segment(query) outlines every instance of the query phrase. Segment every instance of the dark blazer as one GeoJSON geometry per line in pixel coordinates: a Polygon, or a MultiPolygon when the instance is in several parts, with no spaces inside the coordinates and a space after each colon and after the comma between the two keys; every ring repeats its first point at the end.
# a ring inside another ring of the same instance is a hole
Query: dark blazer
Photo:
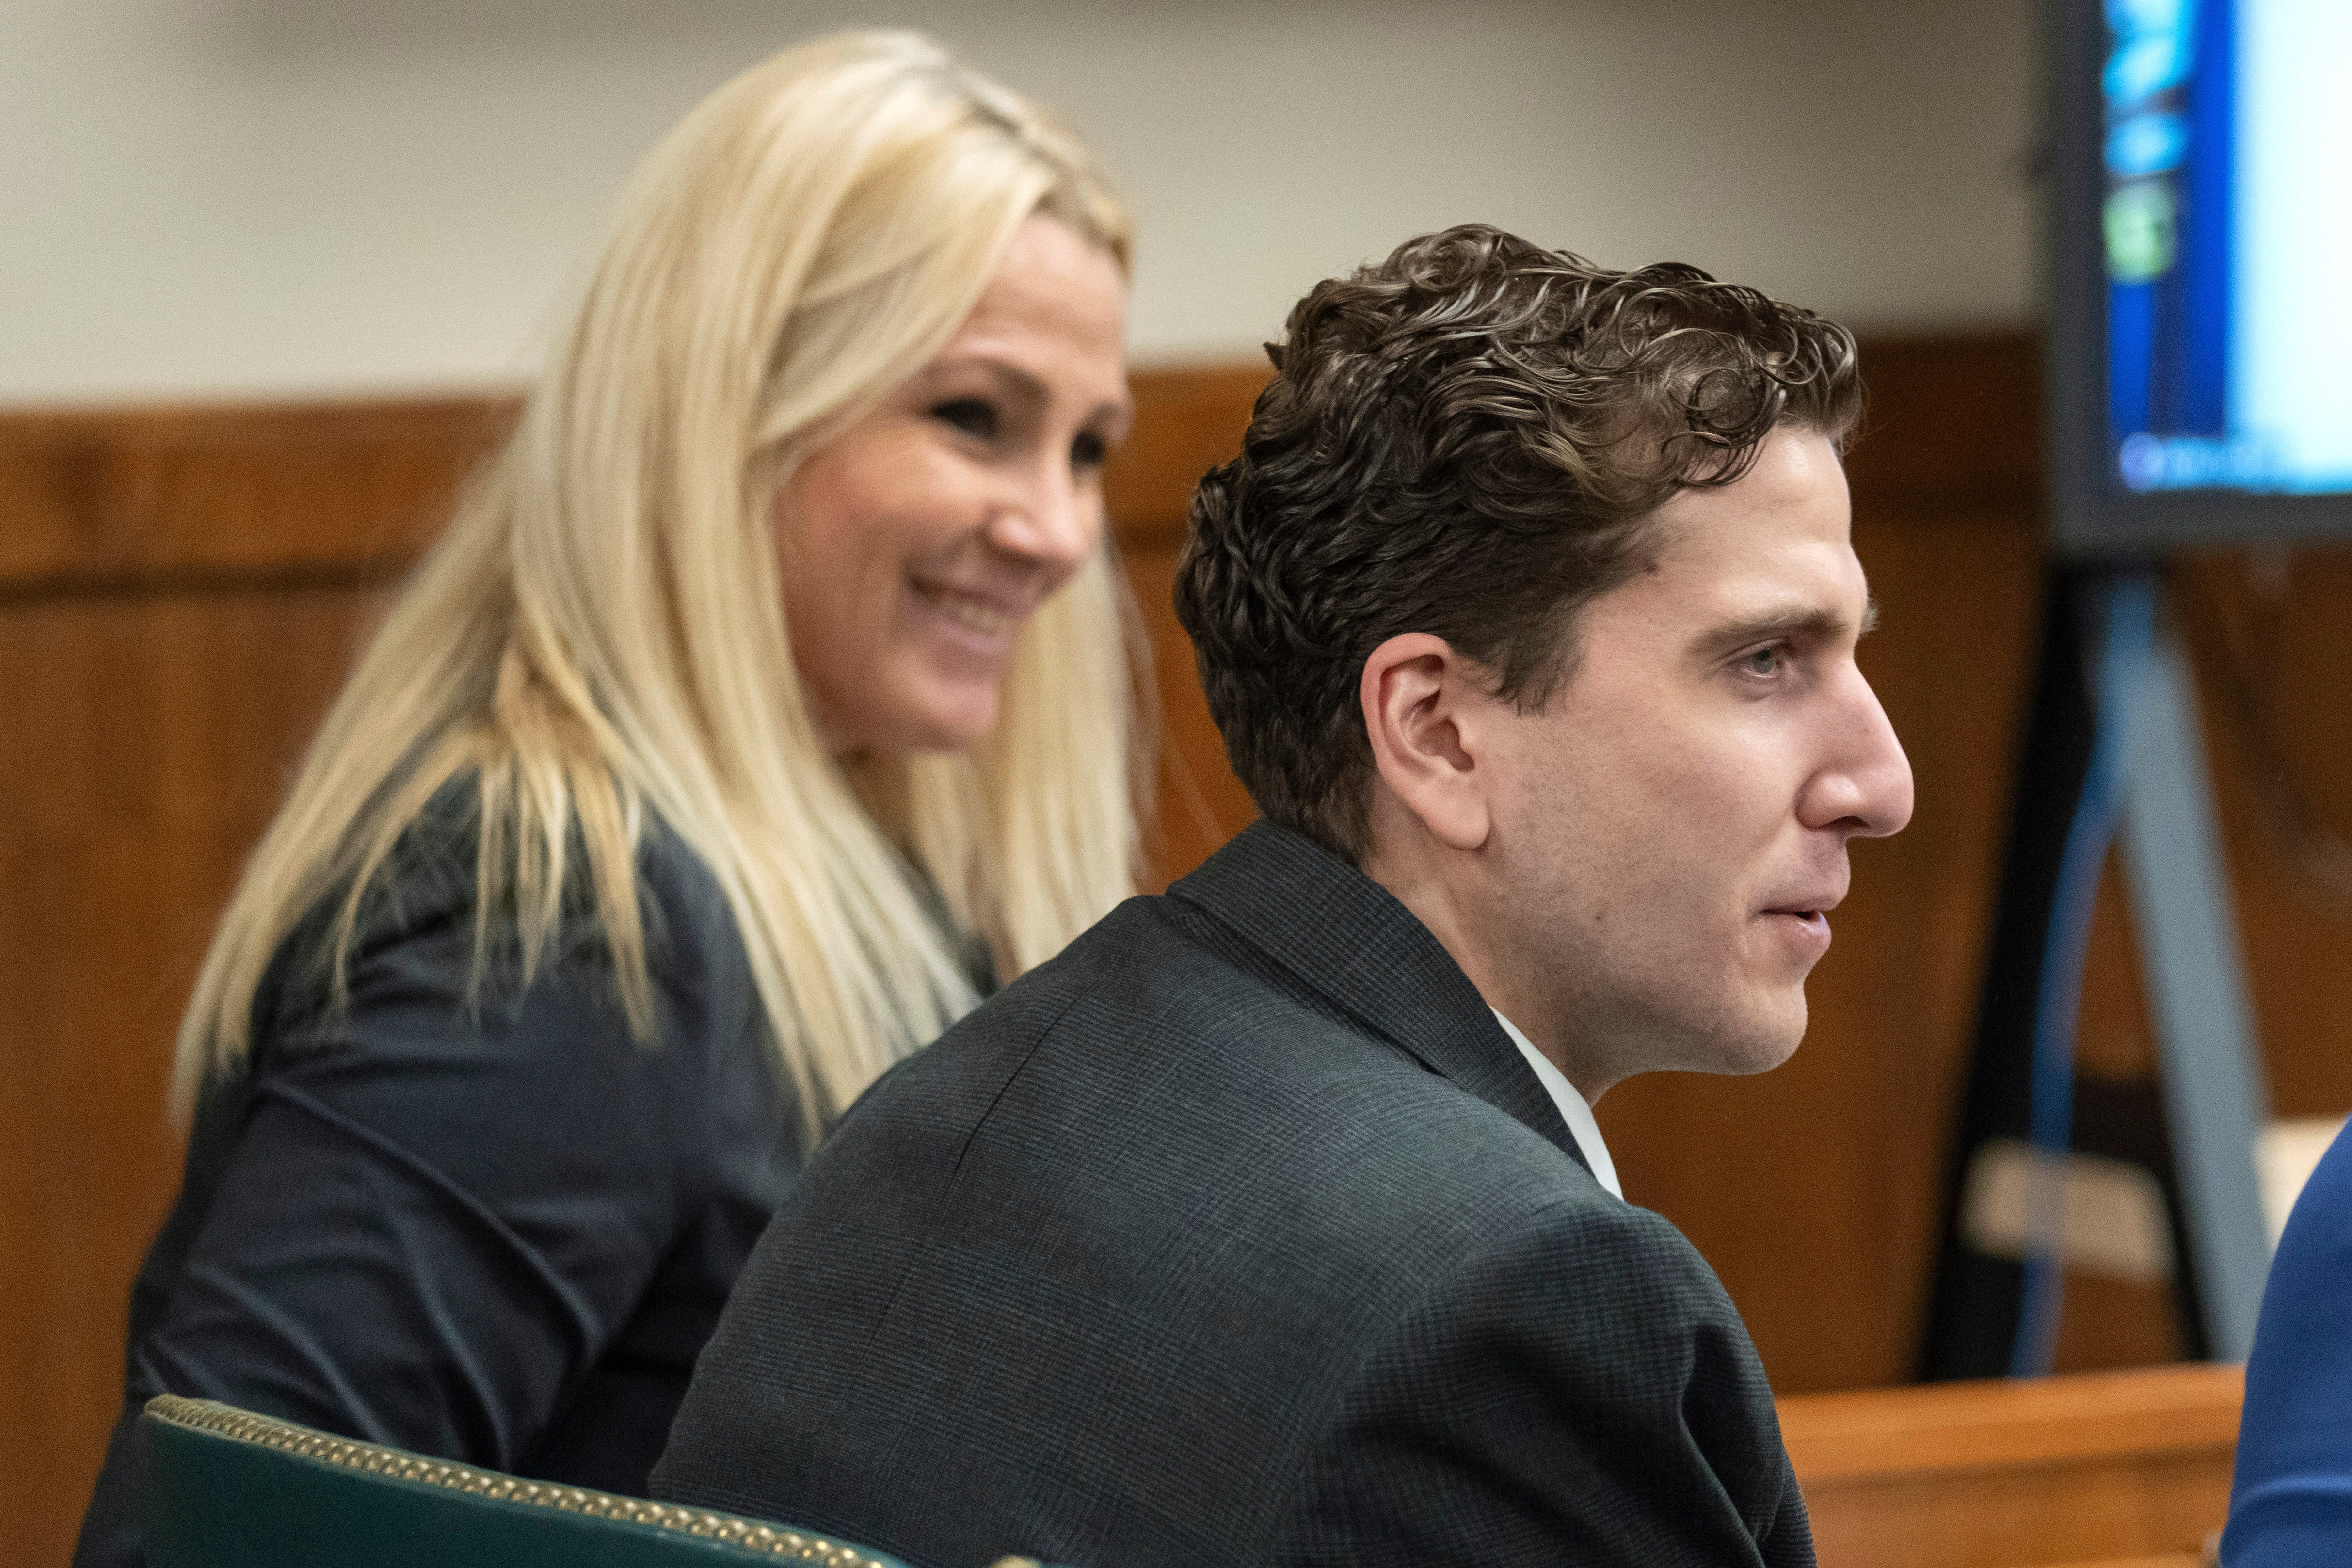
{"type": "Polygon", "coordinates": [[[828,1529],[931,1568],[964,1568],[1012,1552],[1097,1568],[1184,1564],[1811,1563],[1811,1536],[1763,1373],[1734,1308],[1705,1262],[1671,1224],[1601,1189],[1545,1091],[1467,979],[1424,927],[1382,889],[1297,836],[1260,824],[1161,897],[1132,900],[877,1086],[826,1143],[761,1242],[702,1359],[653,1483],[655,1495],[828,1529]]]}
{"type": "Polygon", "coordinates": [[[716,879],[678,837],[653,821],[636,857],[660,1041],[651,1048],[632,1039],[585,889],[568,898],[562,935],[527,988],[506,952],[470,994],[475,925],[473,793],[452,784],[402,839],[383,890],[366,904],[349,968],[349,1008],[328,1008],[320,951],[331,910],[323,906],[284,944],[257,992],[246,1069],[209,1085],[192,1127],[183,1189],[132,1289],[123,1406],[75,1556],[81,1568],[125,1568],[140,1561],[135,1418],[157,1392],[213,1398],[358,1438],[574,1485],[641,1492],[700,1349],[747,1255],[801,1165],[798,1105],[777,1066],[741,941],[716,879]]]}

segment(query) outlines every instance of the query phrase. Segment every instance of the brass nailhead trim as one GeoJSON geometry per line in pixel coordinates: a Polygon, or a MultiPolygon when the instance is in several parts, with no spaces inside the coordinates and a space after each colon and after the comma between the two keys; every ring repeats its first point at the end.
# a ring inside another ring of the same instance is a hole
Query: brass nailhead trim
{"type": "Polygon", "coordinates": [[[334,1436],[211,1401],[162,1394],[149,1403],[147,1412],[177,1426],[205,1432],[360,1471],[427,1484],[476,1496],[634,1522],[682,1532],[781,1558],[815,1563],[825,1568],[885,1568],[880,1560],[816,1537],[738,1517],[520,1479],[334,1436]]]}

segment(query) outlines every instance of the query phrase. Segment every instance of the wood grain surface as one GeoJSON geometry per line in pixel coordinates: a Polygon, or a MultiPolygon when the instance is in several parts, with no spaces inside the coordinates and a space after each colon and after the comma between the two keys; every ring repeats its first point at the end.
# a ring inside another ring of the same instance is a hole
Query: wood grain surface
{"type": "Polygon", "coordinates": [[[2192,1563],[2225,1517],[2243,1381],[2239,1368],[2197,1365],[1997,1382],[1791,1396],[1780,1400],[1781,1428],[1811,1516],[1822,1568],[2026,1568],[2030,1565],[2176,1557],[2192,1563]]]}

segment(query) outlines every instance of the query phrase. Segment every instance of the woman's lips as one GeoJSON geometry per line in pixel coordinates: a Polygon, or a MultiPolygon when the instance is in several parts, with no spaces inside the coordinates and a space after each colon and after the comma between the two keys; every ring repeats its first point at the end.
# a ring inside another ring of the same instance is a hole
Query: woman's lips
{"type": "Polygon", "coordinates": [[[917,594],[955,626],[982,637],[1000,637],[1019,626],[1028,614],[1028,607],[1013,605],[1003,598],[944,584],[916,580],[912,584],[917,594]]]}

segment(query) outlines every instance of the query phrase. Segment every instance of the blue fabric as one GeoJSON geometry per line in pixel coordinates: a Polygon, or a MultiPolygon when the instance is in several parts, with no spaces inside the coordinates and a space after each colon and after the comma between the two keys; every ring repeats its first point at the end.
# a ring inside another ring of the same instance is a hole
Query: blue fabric
{"type": "Polygon", "coordinates": [[[2352,1136],[2339,1134],[2305,1187],[2289,1217],[2268,1281],[2248,1371],[2231,1512],[2221,1555],[2227,1568],[2336,1568],[2352,1562],[2352,1136]]]}
{"type": "Polygon", "coordinates": [[[777,1069],[740,941],[715,880],[677,837],[655,825],[637,856],[660,1039],[650,1047],[631,1037],[585,893],[567,910],[559,947],[524,987],[511,952],[494,952],[490,974],[472,995],[474,837],[470,791],[453,785],[403,841],[383,896],[372,896],[351,961],[349,1010],[329,1012],[320,982],[323,911],[289,939],[256,997],[254,1047],[246,1070],[209,1086],[193,1128],[182,1192],[133,1288],[124,1407],[76,1553],[86,1568],[121,1568],[139,1562],[135,1418],[160,1392],[213,1399],[364,1441],[568,1484],[641,1494],[698,1352],[751,1247],[801,1164],[798,1109],[777,1069]]]}

